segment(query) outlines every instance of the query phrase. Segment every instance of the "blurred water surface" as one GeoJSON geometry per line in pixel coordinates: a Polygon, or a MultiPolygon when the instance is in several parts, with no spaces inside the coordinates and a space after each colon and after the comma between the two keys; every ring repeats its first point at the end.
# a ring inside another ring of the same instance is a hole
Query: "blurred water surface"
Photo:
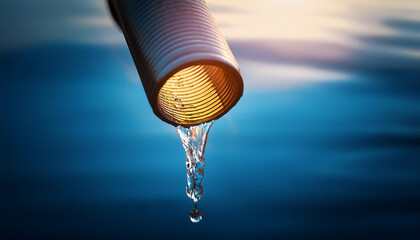
{"type": "Polygon", "coordinates": [[[192,204],[185,194],[186,175],[185,154],[175,128],[162,122],[152,113],[122,35],[110,19],[103,1],[76,1],[21,0],[17,1],[0,1],[0,94],[1,117],[0,126],[2,239],[172,239],[196,237],[203,239],[239,238],[244,239],[330,239],[420,239],[420,5],[418,1],[335,1],[295,0],[236,1],[208,0],[209,4],[241,67],[245,83],[244,96],[235,108],[213,125],[208,138],[204,185],[205,194],[198,206],[205,216],[200,224],[190,224],[188,216],[192,204]]]}

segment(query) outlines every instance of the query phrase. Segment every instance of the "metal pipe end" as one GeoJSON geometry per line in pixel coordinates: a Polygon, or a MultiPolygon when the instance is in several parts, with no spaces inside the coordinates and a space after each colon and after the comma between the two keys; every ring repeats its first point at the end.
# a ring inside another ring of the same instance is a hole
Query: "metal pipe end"
{"type": "Polygon", "coordinates": [[[168,78],[160,88],[157,95],[157,105],[155,114],[165,121],[173,125],[191,126],[219,118],[229,111],[239,100],[242,95],[243,89],[243,85],[242,78],[238,71],[226,64],[217,61],[200,64],[196,64],[180,68],[173,75],[168,78]]]}
{"type": "Polygon", "coordinates": [[[188,127],[219,118],[228,112],[239,100],[243,92],[243,84],[238,65],[226,41],[222,35],[207,5],[204,0],[108,0],[110,11],[122,30],[141,79],[150,104],[155,114],[162,120],[172,125],[188,127]]]}

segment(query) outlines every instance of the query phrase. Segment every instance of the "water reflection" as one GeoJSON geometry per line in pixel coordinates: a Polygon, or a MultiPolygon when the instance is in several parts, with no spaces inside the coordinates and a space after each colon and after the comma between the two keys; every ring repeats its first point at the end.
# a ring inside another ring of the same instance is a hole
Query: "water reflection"
{"type": "Polygon", "coordinates": [[[329,81],[331,79],[342,80],[356,74],[362,75],[374,72],[382,73],[387,68],[397,71],[413,70],[416,78],[420,59],[419,45],[420,41],[420,33],[416,28],[420,19],[420,6],[413,1],[404,1],[404,4],[393,1],[380,1],[373,3],[362,1],[319,1],[303,0],[297,1],[283,0],[273,1],[269,0],[256,2],[248,1],[230,1],[226,3],[216,0],[209,2],[224,33],[228,38],[233,51],[241,63],[249,67],[249,60],[256,63],[254,68],[248,67],[244,68],[246,82],[252,87],[269,88],[303,84],[301,74],[306,74],[305,83],[329,81]],[[307,70],[299,69],[300,75],[294,77],[289,74],[293,72],[293,68],[284,70],[284,64],[297,68],[306,68],[307,70]],[[323,71],[329,71],[328,74],[311,73],[313,68],[323,71]],[[272,66],[269,72],[261,70],[263,65],[272,66]],[[261,72],[265,72],[262,80],[257,77],[261,72]],[[329,74],[339,72],[342,76],[336,76],[329,74]],[[273,70],[277,64],[278,72],[273,70]],[[273,79],[268,82],[263,79],[273,79]]]}
{"type": "Polygon", "coordinates": [[[103,1],[0,1],[0,32],[7,33],[0,40],[1,117],[2,214],[7,220],[2,226],[2,232],[11,238],[58,238],[62,239],[97,238],[184,238],[194,235],[206,240],[219,237],[248,239],[265,238],[306,239],[310,238],[363,239],[414,239],[418,236],[420,169],[420,72],[419,37],[420,15],[418,1],[224,1],[212,0],[208,1],[243,71],[245,83],[245,96],[230,113],[216,122],[207,144],[206,199],[199,206],[206,214],[206,221],[194,226],[187,221],[185,209],[191,207],[183,192],[185,181],[184,158],[178,137],[171,127],[155,118],[140,85],[130,55],[120,34],[108,17],[103,1]]]}

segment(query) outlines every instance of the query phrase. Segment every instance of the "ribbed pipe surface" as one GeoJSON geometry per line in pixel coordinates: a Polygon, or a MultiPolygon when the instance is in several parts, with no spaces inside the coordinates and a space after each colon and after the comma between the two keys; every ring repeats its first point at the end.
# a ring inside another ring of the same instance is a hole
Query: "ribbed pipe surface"
{"type": "Polygon", "coordinates": [[[164,121],[174,125],[190,126],[221,117],[233,107],[241,97],[243,90],[243,84],[238,65],[224,38],[218,28],[205,1],[195,0],[109,0],[112,13],[123,31],[127,42],[141,79],[150,104],[155,114],[164,121]]]}

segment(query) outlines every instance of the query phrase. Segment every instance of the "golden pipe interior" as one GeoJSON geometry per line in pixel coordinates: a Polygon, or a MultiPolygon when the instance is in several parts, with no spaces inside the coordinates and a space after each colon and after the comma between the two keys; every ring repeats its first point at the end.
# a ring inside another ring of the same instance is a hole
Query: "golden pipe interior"
{"type": "Polygon", "coordinates": [[[194,125],[209,121],[216,118],[232,105],[238,90],[233,80],[234,77],[226,70],[218,66],[210,65],[194,65],[181,70],[168,79],[159,91],[158,98],[158,106],[161,112],[169,119],[181,125],[194,125]]]}

